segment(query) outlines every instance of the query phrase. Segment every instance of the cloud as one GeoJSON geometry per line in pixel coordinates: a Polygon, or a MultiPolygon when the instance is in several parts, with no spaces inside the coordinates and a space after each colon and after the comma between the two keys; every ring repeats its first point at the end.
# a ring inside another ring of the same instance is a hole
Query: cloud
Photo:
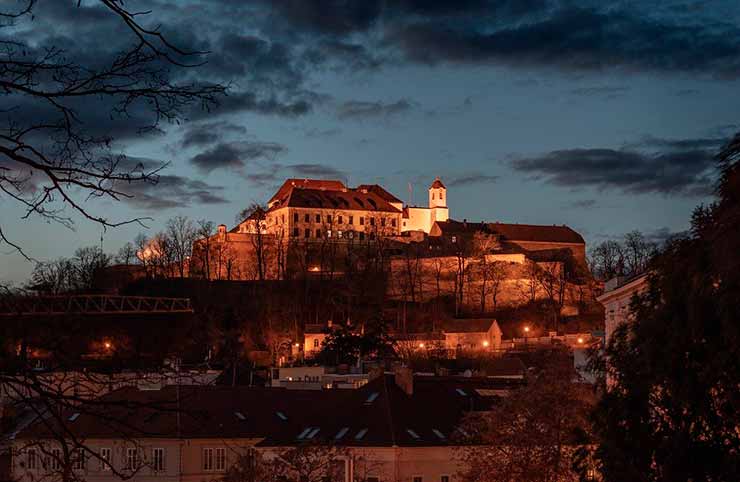
{"type": "Polygon", "coordinates": [[[333,167],[320,164],[309,164],[297,164],[285,166],[286,169],[299,176],[307,176],[321,178],[327,178],[342,179],[346,178],[346,174],[342,171],[333,167]]]}
{"type": "Polygon", "coordinates": [[[196,146],[200,147],[213,144],[222,139],[224,135],[229,133],[242,134],[246,134],[247,131],[245,127],[224,121],[200,124],[196,123],[188,125],[185,130],[182,137],[181,146],[185,148],[196,146]]]}
{"type": "Polygon", "coordinates": [[[194,180],[180,175],[159,175],[157,183],[141,182],[136,182],[117,187],[132,197],[122,199],[127,203],[142,209],[154,210],[187,207],[202,204],[221,204],[229,202],[223,196],[223,187],[211,185],[199,180],[194,180]]]}
{"type": "Polygon", "coordinates": [[[335,136],[341,133],[341,129],[336,128],[324,129],[312,128],[308,128],[305,132],[306,137],[313,138],[327,138],[335,136]]]}
{"type": "Polygon", "coordinates": [[[337,116],[343,120],[363,120],[367,119],[385,117],[385,118],[408,112],[414,108],[414,103],[406,99],[401,99],[392,103],[384,103],[380,101],[374,102],[353,100],[342,103],[337,110],[337,116]]]}
{"type": "Polygon", "coordinates": [[[445,182],[449,187],[467,186],[471,185],[480,184],[488,184],[496,182],[499,180],[500,176],[485,175],[478,173],[467,175],[468,176],[457,177],[445,182]]]}
{"type": "Polygon", "coordinates": [[[673,196],[707,196],[711,194],[714,180],[714,151],[708,148],[715,145],[703,139],[667,140],[650,138],[646,145],[663,148],[657,151],[650,151],[631,149],[581,148],[552,151],[539,156],[516,159],[510,162],[513,169],[550,184],[574,188],[588,187],[599,189],[614,189],[626,193],[642,194],[655,193],[673,196]]]}
{"type": "Polygon", "coordinates": [[[573,209],[581,209],[586,210],[595,208],[598,204],[597,200],[591,199],[584,199],[582,200],[577,200],[567,204],[566,208],[573,209]]]}
{"type": "Polygon", "coordinates": [[[621,86],[595,86],[593,87],[585,87],[573,89],[568,92],[573,95],[585,97],[599,97],[609,100],[621,97],[627,93],[630,89],[629,87],[621,86]]]}
{"type": "Polygon", "coordinates": [[[274,157],[287,151],[286,147],[277,143],[250,141],[235,142],[219,143],[208,149],[192,157],[189,162],[204,172],[209,172],[215,169],[222,169],[227,168],[240,169],[246,166],[247,162],[260,159],[273,159],[274,157]]]}

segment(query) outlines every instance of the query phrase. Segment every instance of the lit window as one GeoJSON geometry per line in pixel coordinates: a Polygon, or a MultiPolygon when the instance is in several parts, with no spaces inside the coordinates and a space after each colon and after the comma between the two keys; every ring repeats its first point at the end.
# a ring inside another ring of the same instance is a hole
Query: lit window
{"type": "Polygon", "coordinates": [[[165,472],[165,448],[154,448],[152,452],[152,469],[157,472],[165,472]]]}
{"type": "Polygon", "coordinates": [[[451,243],[456,243],[457,239],[457,237],[456,236],[452,236],[451,241],[453,242],[451,243]]]}
{"type": "Polygon", "coordinates": [[[343,232],[340,230],[338,230],[337,233],[337,237],[341,239],[343,236],[343,232]]]}
{"type": "Polygon", "coordinates": [[[99,453],[100,461],[100,471],[111,471],[111,448],[101,448],[99,453]]]}
{"type": "Polygon", "coordinates": [[[318,348],[319,346],[319,340],[317,337],[315,340],[314,338],[313,344],[314,348],[318,348]]]}
{"type": "Polygon", "coordinates": [[[331,230],[327,230],[326,232],[326,236],[327,238],[331,238],[332,236],[332,232],[331,230]]]}

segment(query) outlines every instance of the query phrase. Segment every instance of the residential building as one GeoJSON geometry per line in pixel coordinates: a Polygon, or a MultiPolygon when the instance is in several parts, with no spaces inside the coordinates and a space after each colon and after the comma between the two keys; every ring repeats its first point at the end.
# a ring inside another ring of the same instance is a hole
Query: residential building
{"type": "Polygon", "coordinates": [[[648,276],[646,272],[638,275],[630,277],[617,277],[607,281],[604,285],[604,293],[597,297],[597,301],[603,305],[605,309],[605,318],[604,322],[605,332],[605,340],[608,344],[612,335],[618,326],[631,320],[632,314],[630,310],[630,304],[634,296],[641,293],[647,289],[648,285],[648,276]]]}

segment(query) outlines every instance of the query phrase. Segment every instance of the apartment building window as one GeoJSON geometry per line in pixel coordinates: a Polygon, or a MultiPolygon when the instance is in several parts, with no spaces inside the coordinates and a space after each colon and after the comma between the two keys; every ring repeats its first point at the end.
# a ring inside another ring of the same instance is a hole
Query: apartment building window
{"type": "Polygon", "coordinates": [[[342,215],[339,215],[338,218],[338,224],[342,224],[343,223],[343,219],[342,215]]]}
{"type": "Polygon", "coordinates": [[[215,471],[225,471],[226,467],[226,463],[225,448],[215,448],[215,471]]]}
{"type": "Polygon", "coordinates": [[[304,216],[304,222],[308,223],[309,221],[310,223],[310,215],[307,213],[305,213],[304,216]]]}
{"type": "Polygon", "coordinates": [[[74,456],[73,465],[73,470],[85,470],[85,457],[86,459],[85,449],[79,447],[75,452],[74,456]]]}
{"type": "Polygon", "coordinates": [[[299,235],[299,228],[295,227],[297,228],[293,228],[293,237],[298,237],[299,235]]]}
{"type": "Polygon", "coordinates": [[[396,219],[394,218],[392,219],[391,220],[391,225],[392,227],[396,227],[397,223],[396,225],[396,219]]]}
{"type": "Polygon", "coordinates": [[[317,238],[321,238],[321,231],[320,229],[316,229],[315,236],[317,238]]]}
{"type": "Polygon", "coordinates": [[[320,223],[321,221],[321,216],[320,214],[316,214],[315,217],[315,222],[320,223]]]}
{"type": "Polygon", "coordinates": [[[99,453],[100,461],[100,471],[111,471],[111,449],[106,447],[107,448],[101,448],[99,453]]]}
{"type": "Polygon", "coordinates": [[[370,223],[371,226],[375,226],[375,219],[374,217],[370,217],[369,219],[370,223]]]}
{"type": "Polygon", "coordinates": [[[214,448],[204,448],[202,456],[202,467],[204,471],[212,471],[214,468],[214,448]]]}
{"type": "Polygon", "coordinates": [[[330,214],[326,216],[326,220],[329,225],[332,221],[332,214],[331,216],[330,214]]]}
{"type": "Polygon", "coordinates": [[[311,230],[307,228],[304,231],[304,237],[306,238],[310,238],[311,232],[311,230]]]}
{"type": "Polygon", "coordinates": [[[37,461],[37,456],[36,449],[32,448],[28,448],[26,452],[26,456],[27,460],[26,461],[28,470],[36,470],[38,462],[37,461]]]}
{"type": "Polygon", "coordinates": [[[359,217],[359,223],[361,226],[364,225],[365,218],[363,217],[359,217]]]}
{"type": "Polygon", "coordinates": [[[134,471],[138,469],[138,453],[136,448],[127,448],[126,452],[126,456],[125,465],[126,470],[134,471]]]}
{"type": "Polygon", "coordinates": [[[53,448],[51,451],[51,455],[50,468],[53,471],[57,471],[61,469],[61,449],[57,448],[53,448]]]}
{"type": "Polygon", "coordinates": [[[152,452],[152,469],[157,472],[165,472],[165,448],[154,448],[152,452]]]}
{"type": "Polygon", "coordinates": [[[348,218],[348,224],[353,225],[354,223],[354,219],[352,215],[351,214],[348,218]]]}
{"type": "Polygon", "coordinates": [[[386,218],[381,218],[381,226],[384,227],[386,226],[386,218]]]}

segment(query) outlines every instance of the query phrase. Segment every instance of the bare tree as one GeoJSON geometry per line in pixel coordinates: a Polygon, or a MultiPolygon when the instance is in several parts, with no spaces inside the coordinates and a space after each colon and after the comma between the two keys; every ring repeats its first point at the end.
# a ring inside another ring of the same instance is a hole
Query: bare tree
{"type": "Polygon", "coordinates": [[[116,257],[116,262],[121,264],[128,265],[132,264],[135,259],[136,261],[136,249],[131,242],[127,242],[120,248],[116,257]]]}
{"type": "Polygon", "coordinates": [[[587,418],[592,401],[589,389],[573,381],[575,376],[569,356],[563,352],[550,361],[547,368],[530,380],[526,387],[517,390],[501,400],[489,412],[471,412],[464,422],[461,433],[467,434],[462,441],[459,454],[465,468],[463,481],[488,482],[508,482],[512,480],[534,482],[574,482],[580,479],[572,469],[572,458],[576,450],[575,431],[587,426],[587,418]]]}
{"type": "Polygon", "coordinates": [[[196,240],[193,251],[193,262],[204,279],[211,279],[211,269],[212,253],[214,242],[213,238],[214,232],[214,226],[213,222],[205,220],[198,220],[196,230],[196,240]]]}
{"type": "Polygon", "coordinates": [[[618,241],[608,240],[601,243],[592,248],[590,255],[590,263],[593,274],[600,279],[607,280],[616,276],[621,276],[625,274],[624,263],[624,253],[622,245],[618,241]]]}
{"type": "Polygon", "coordinates": [[[633,275],[641,273],[646,269],[648,262],[657,251],[657,246],[655,243],[648,241],[640,231],[635,230],[625,234],[623,242],[623,249],[625,265],[625,269],[629,275],[633,275]]]}
{"type": "Polygon", "coordinates": [[[168,220],[166,227],[166,233],[171,242],[172,254],[177,267],[178,273],[181,278],[185,277],[186,271],[191,254],[196,233],[195,228],[191,220],[184,216],[178,216],[168,220]]]}
{"type": "MultiPolygon", "coordinates": [[[[107,103],[110,116],[128,116],[134,107],[148,106],[150,117],[139,127],[144,130],[157,129],[162,121],[177,121],[185,109],[193,104],[212,105],[226,88],[215,83],[178,82],[172,71],[201,65],[204,52],[191,52],[180,49],[165,38],[160,31],[147,28],[140,21],[144,13],[128,10],[124,2],[116,0],[98,0],[97,8],[119,20],[131,37],[129,48],[99,59],[94,63],[84,63],[55,45],[35,45],[12,33],[0,39],[0,94],[4,99],[3,121],[0,130],[0,191],[4,197],[25,209],[25,217],[36,215],[70,226],[74,221],[64,210],[65,206],[84,218],[108,228],[142,220],[114,220],[91,210],[85,200],[97,198],[117,200],[131,196],[127,187],[130,183],[157,183],[158,168],[148,169],[114,152],[111,147],[114,138],[106,134],[91,134],[83,119],[85,102],[107,103]]],[[[10,28],[33,19],[37,5],[36,0],[25,0],[0,7],[1,28],[10,28]]],[[[25,255],[19,244],[12,239],[7,226],[0,226],[0,240],[25,255]]],[[[66,8],[80,8],[71,2],[66,8]]],[[[48,35],[52,42],[57,36],[48,35]]]]}

